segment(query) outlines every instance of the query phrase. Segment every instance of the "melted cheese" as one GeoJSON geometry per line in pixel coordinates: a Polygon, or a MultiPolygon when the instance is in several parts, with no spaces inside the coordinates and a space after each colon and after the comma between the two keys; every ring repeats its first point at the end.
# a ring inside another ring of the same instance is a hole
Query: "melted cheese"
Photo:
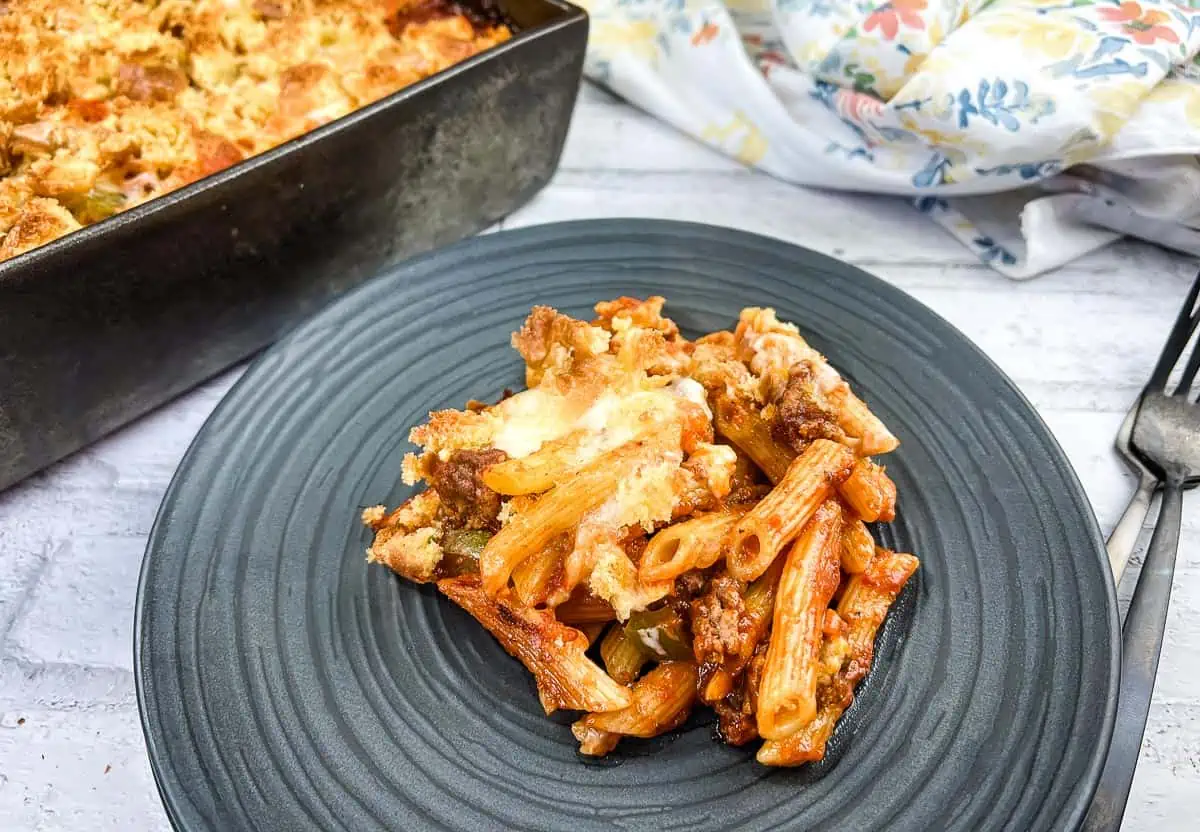
{"type": "Polygon", "coordinates": [[[806,362],[812,367],[816,389],[825,395],[842,385],[842,378],[826,361],[823,356],[809,345],[790,324],[781,326],[777,330],[765,332],[748,332],[744,337],[744,346],[751,352],[750,369],[761,378],[776,376],[785,381],[793,366],[806,362]],[[790,327],[792,331],[787,331],[783,326],[790,327]]]}
{"type": "Polygon", "coordinates": [[[496,406],[490,413],[501,420],[492,437],[492,446],[505,452],[511,458],[523,458],[538,450],[544,443],[560,437],[570,431],[573,421],[567,412],[566,398],[535,387],[515,395],[496,406]]]}
{"type": "Polygon", "coordinates": [[[673,382],[668,389],[673,393],[698,405],[704,412],[710,421],[714,417],[708,404],[706,392],[703,386],[693,378],[683,377],[673,382]]]}
{"type": "Polygon", "coordinates": [[[577,464],[583,464],[605,452],[628,442],[645,432],[648,424],[664,424],[678,418],[678,396],[663,390],[639,391],[624,395],[606,390],[584,409],[572,399],[536,387],[512,397],[493,409],[492,414],[499,419],[490,444],[516,459],[527,457],[549,443],[581,430],[587,434],[575,450],[577,464]]]}

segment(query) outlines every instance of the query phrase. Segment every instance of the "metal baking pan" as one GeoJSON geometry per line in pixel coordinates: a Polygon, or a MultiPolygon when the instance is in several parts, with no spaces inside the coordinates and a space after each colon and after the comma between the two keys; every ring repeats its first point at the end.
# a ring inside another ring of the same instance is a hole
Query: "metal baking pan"
{"type": "Polygon", "coordinates": [[[515,25],[513,39],[286,144],[181,189],[0,264],[0,490],[110,432],[259,350],[333,297],[401,259],[482,230],[519,206],[544,186],[557,166],[579,85],[589,21],[583,11],[560,0],[473,0],[462,7],[515,25]]]}

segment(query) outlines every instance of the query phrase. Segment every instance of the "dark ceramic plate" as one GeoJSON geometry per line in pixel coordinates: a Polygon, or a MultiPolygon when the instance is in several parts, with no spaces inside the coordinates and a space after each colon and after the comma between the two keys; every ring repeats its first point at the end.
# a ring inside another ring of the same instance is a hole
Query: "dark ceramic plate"
{"type": "Polygon", "coordinates": [[[713,227],[649,221],[606,221],[553,225],[480,237],[397,268],[334,304],[266,353],[233,389],[190,448],[163,503],[142,570],[136,650],[139,697],[152,766],[171,820],[182,829],[608,830],[717,829],[1061,830],[1077,825],[1092,793],[1111,733],[1117,669],[1116,607],[1098,530],[1080,485],[1048,430],[1010,382],[960,333],[909,297],[853,267],[781,242],[713,227]],[[520,386],[523,373],[508,336],[535,302],[585,316],[596,299],[653,293],[666,295],[670,313],[689,334],[728,327],[744,305],[771,305],[810,335],[903,441],[887,462],[901,494],[900,518],[882,533],[891,545],[920,554],[923,566],[883,628],[875,666],[822,764],[798,770],[762,769],[751,754],[713,741],[711,719],[700,716],[670,736],[624,743],[612,758],[593,764],[578,757],[566,720],[543,717],[528,674],[465,614],[427,589],[406,584],[362,557],[369,535],[357,522],[361,507],[406,496],[396,479],[408,429],[430,411],[520,386]]]}

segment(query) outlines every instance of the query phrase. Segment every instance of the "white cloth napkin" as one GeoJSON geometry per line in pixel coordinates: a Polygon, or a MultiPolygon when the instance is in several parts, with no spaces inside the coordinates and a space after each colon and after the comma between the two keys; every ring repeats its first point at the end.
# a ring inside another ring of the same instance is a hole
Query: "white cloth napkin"
{"type": "Polygon", "coordinates": [[[1121,235],[1084,222],[1080,205],[1091,201],[1116,207],[1120,215],[1200,225],[1200,64],[1200,13],[1181,3],[1146,0],[715,0],[579,0],[592,17],[585,74],[634,104],[732,157],[789,182],[826,188],[903,195],[988,263],[1011,278],[1030,278],[1105,245],[1121,235]]]}

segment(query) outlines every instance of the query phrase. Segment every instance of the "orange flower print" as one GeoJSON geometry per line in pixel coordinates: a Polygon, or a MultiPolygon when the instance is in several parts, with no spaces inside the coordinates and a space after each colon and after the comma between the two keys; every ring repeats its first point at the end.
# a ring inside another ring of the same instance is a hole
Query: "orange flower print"
{"type": "Polygon", "coordinates": [[[878,119],[883,113],[884,105],[882,101],[869,94],[846,90],[841,90],[835,99],[836,109],[839,114],[860,125],[869,125],[872,119],[878,119]]]}
{"type": "Polygon", "coordinates": [[[758,64],[760,70],[764,75],[769,77],[772,69],[775,67],[785,67],[789,66],[790,62],[789,58],[783,54],[775,50],[768,49],[764,51],[759,55],[758,64]]]}
{"type": "Polygon", "coordinates": [[[925,22],[919,14],[927,8],[927,0],[893,0],[882,5],[867,18],[864,24],[864,32],[878,28],[886,40],[891,41],[895,38],[901,25],[914,29],[925,30],[925,22]]]}
{"type": "Polygon", "coordinates": [[[710,22],[706,22],[691,38],[691,42],[693,46],[700,46],[708,43],[714,40],[720,31],[716,25],[710,22]]]}
{"type": "Polygon", "coordinates": [[[1170,21],[1170,17],[1164,12],[1159,10],[1143,10],[1139,2],[1123,2],[1116,8],[1106,8],[1098,10],[1101,17],[1109,22],[1122,23],[1121,31],[1130,36],[1134,42],[1143,45],[1152,45],[1160,39],[1172,43],[1179,43],[1179,36],[1169,26],[1161,25],[1170,21]]]}

